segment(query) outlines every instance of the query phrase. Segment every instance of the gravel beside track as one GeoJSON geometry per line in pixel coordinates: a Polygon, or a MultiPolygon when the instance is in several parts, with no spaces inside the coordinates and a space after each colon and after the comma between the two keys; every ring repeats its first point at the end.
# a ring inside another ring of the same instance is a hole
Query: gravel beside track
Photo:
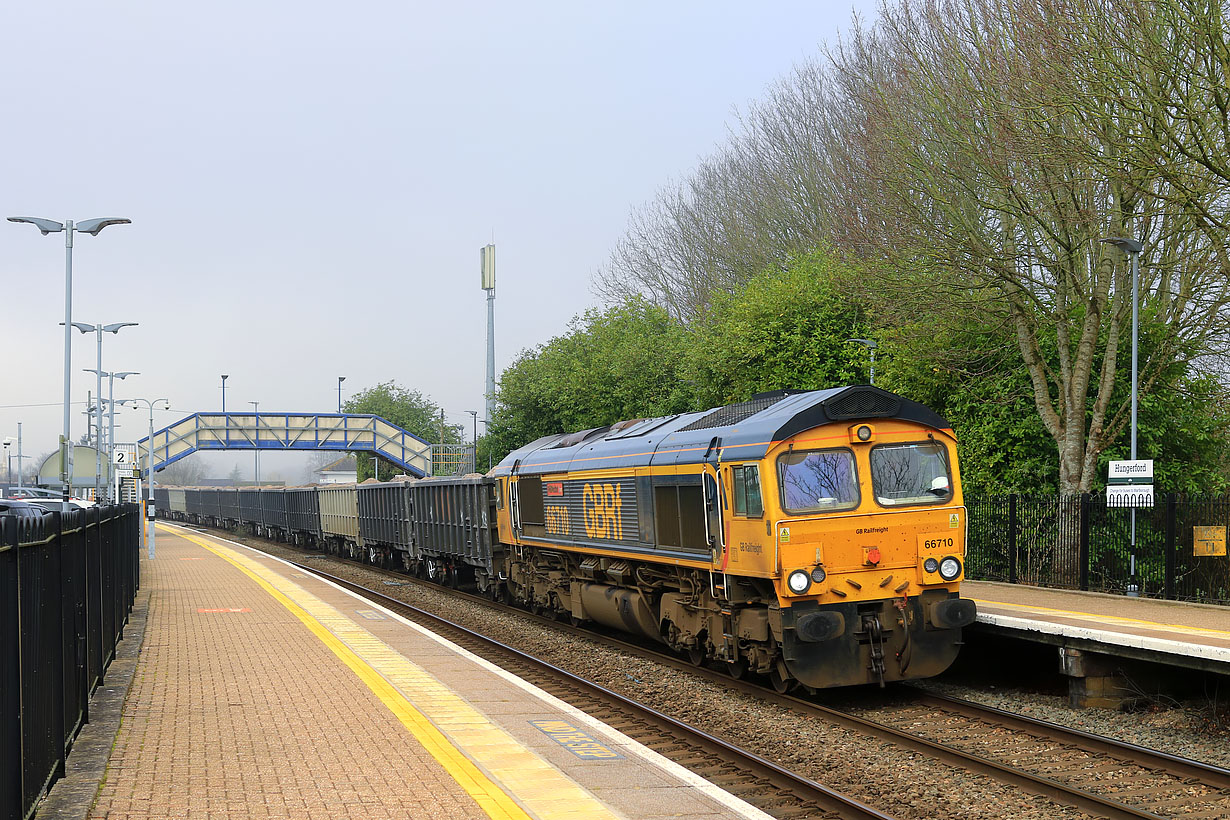
{"type": "MultiPolygon", "coordinates": [[[[234,539],[290,561],[303,561],[448,618],[601,684],[903,819],[944,817],[956,820],[990,820],[994,818],[1065,820],[1089,815],[1021,792],[989,778],[957,769],[895,746],[806,717],[653,662],[541,628],[529,619],[501,614],[435,590],[313,552],[306,552],[258,539],[239,536],[234,539]]],[[[987,692],[933,681],[927,685],[937,691],[1219,765],[1230,765],[1228,735],[1193,731],[1190,712],[1179,709],[1128,715],[1102,710],[1070,710],[1061,698],[1015,691],[987,692]]]]}
{"type": "Polygon", "coordinates": [[[1129,713],[1103,709],[1073,709],[1068,706],[1066,697],[1048,695],[1002,687],[989,691],[961,686],[938,680],[919,683],[920,688],[986,705],[1222,767],[1230,768],[1230,717],[1227,713],[1230,690],[1208,693],[1208,700],[1156,705],[1129,713]],[[1221,712],[1220,725],[1212,717],[1217,710],[1221,712]]]}

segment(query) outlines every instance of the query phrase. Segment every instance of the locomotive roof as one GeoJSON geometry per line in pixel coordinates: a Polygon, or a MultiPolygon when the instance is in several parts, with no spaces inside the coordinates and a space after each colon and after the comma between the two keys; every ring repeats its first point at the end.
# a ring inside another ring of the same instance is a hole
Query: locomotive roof
{"type": "Polygon", "coordinates": [[[723,460],[761,459],[772,445],[803,431],[832,422],[849,422],[887,418],[911,421],[940,430],[950,429],[947,421],[928,407],[871,385],[855,385],[815,391],[778,391],[757,395],[748,401],[700,412],[623,422],[604,428],[543,437],[509,454],[489,475],[534,474],[578,470],[695,464],[711,458],[717,446],[723,450],[723,460]]]}

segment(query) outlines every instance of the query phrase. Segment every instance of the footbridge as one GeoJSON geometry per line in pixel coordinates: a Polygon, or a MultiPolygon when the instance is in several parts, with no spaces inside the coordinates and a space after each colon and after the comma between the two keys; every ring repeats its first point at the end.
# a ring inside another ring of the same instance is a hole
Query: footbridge
{"type": "MultiPolygon", "coordinates": [[[[153,433],[153,460],[155,472],[197,451],[240,450],[322,451],[372,452],[418,478],[430,475],[432,468],[432,445],[383,418],[367,414],[310,414],[250,412],[246,413],[196,413],[153,433]]],[[[138,451],[142,472],[148,474],[148,437],[139,440],[138,451]]]]}

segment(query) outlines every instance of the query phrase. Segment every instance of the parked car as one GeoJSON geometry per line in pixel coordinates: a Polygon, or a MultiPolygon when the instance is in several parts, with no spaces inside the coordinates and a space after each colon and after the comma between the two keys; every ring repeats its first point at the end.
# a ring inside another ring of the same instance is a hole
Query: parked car
{"type": "MultiPolygon", "coordinates": [[[[29,501],[51,501],[60,502],[62,498],[62,491],[34,487],[12,488],[7,497],[29,501]]],[[[94,506],[95,502],[73,496],[69,502],[77,507],[87,507],[94,506]]]]}
{"type": "Polygon", "coordinates": [[[10,488],[7,498],[30,500],[36,498],[62,498],[62,493],[58,490],[53,490],[34,487],[23,487],[19,488],[10,488]]]}
{"type": "MultiPolygon", "coordinates": [[[[40,497],[26,500],[25,503],[38,507],[46,511],[60,511],[63,503],[62,498],[46,498],[40,497]]],[[[70,498],[69,503],[71,509],[83,509],[89,506],[92,506],[92,502],[82,501],[74,498],[70,498]]]]}
{"type": "Polygon", "coordinates": [[[41,517],[46,511],[44,508],[20,499],[0,498],[0,515],[11,515],[19,517],[41,517]]]}

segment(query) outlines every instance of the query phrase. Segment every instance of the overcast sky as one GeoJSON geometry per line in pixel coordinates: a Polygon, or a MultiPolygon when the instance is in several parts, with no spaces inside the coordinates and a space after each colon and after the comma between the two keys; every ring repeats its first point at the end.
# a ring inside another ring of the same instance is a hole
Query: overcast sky
{"type": "MultiPolygon", "coordinates": [[[[470,430],[468,410],[483,410],[486,307],[479,285],[478,248],[494,238],[497,248],[497,367],[565,330],[570,318],[595,304],[590,280],[626,227],[629,212],[671,179],[685,175],[723,139],[735,112],[849,26],[852,10],[873,16],[874,2],[439,3],[224,0],[190,4],[136,0],[4,5],[0,13],[0,65],[3,69],[0,214],[77,220],[122,215],[133,222],[75,239],[73,320],[91,323],[140,322],[104,342],[104,369],[141,371],[116,387],[116,396],[167,397],[175,410],[154,416],[159,427],[195,411],[220,409],[219,375],[228,372],[227,409],[335,411],[337,376],[346,375],[346,394],[388,380],[422,391],[470,430]]],[[[24,452],[38,455],[52,450],[61,427],[64,234],[41,235],[31,226],[0,222],[0,361],[0,439],[24,424],[24,452]]],[[[96,359],[95,337],[73,333],[73,438],[80,437],[96,359]]],[[[120,442],[144,437],[148,413],[117,413],[120,442]]]]}

